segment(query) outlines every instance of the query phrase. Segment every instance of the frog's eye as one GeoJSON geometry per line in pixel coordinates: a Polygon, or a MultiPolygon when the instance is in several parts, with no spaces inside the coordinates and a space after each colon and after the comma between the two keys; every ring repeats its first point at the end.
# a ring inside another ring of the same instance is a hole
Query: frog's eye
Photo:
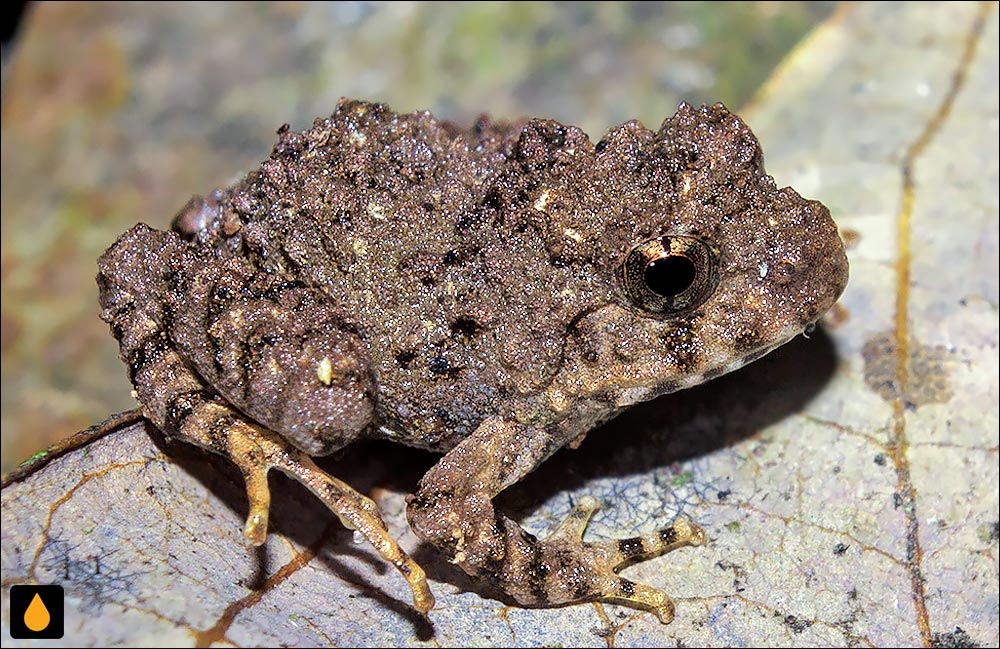
{"type": "Polygon", "coordinates": [[[645,241],[632,248],[621,267],[621,280],[626,294],[636,307],[650,313],[663,316],[676,315],[697,307],[707,299],[717,285],[717,253],[706,243],[693,237],[678,235],[667,235],[645,241]]]}

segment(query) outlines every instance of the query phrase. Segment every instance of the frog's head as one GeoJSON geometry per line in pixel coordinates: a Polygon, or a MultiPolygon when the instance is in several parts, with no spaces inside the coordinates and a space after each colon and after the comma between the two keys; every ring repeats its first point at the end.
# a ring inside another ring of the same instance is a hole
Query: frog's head
{"type": "Polygon", "coordinates": [[[575,394],[599,394],[621,406],[694,385],[757,359],[806,330],[835,303],[847,284],[848,265],[843,245],[827,208],[817,201],[804,199],[791,188],[778,189],[764,170],[759,143],[744,123],[720,105],[695,110],[685,105],[654,134],[630,123],[609,134],[598,158],[618,150],[628,153],[607,159],[608,191],[619,192],[617,200],[625,217],[609,221],[598,247],[603,257],[602,269],[612,299],[579,316],[570,331],[569,351],[575,357],[559,388],[575,394]],[[634,161],[641,158],[647,162],[638,169],[634,161]],[[645,188],[643,195],[634,191],[635,184],[645,188]]]}

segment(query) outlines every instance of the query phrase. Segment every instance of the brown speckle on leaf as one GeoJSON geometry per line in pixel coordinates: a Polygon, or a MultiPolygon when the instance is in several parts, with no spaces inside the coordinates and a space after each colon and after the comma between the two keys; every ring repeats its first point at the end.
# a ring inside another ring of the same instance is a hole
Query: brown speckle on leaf
{"type": "Polygon", "coordinates": [[[899,392],[897,367],[900,361],[894,333],[888,332],[870,338],[864,345],[862,356],[865,362],[864,373],[866,385],[887,401],[902,398],[908,407],[914,408],[931,403],[945,403],[951,398],[950,371],[946,362],[949,352],[942,346],[929,346],[911,339],[909,343],[909,355],[907,361],[907,389],[905,395],[899,392]]]}

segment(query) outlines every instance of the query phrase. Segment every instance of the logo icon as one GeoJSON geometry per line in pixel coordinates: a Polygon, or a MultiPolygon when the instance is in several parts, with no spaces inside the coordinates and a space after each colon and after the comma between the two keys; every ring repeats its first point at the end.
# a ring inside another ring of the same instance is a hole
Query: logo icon
{"type": "Polygon", "coordinates": [[[13,639],[58,639],[64,636],[64,588],[58,585],[12,585],[10,591],[10,634],[13,639]]]}

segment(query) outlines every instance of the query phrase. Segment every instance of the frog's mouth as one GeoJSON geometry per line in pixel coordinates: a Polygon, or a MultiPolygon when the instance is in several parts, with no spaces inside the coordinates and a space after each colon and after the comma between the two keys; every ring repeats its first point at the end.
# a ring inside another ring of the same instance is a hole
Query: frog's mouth
{"type": "Polygon", "coordinates": [[[803,333],[808,328],[797,318],[769,327],[752,329],[744,336],[734,336],[725,328],[700,326],[690,321],[667,325],[661,321],[655,322],[652,328],[642,326],[643,322],[616,305],[606,305],[579,319],[575,335],[570,338],[569,355],[573,360],[565,365],[548,392],[559,405],[569,397],[595,399],[618,408],[623,408],[670,393],[690,388],[739,368],[758,359],[803,333]]]}
{"type": "Polygon", "coordinates": [[[630,386],[622,386],[615,395],[614,402],[617,407],[624,408],[671,393],[690,388],[737,370],[763,357],[789,342],[799,335],[807,335],[815,326],[811,324],[804,329],[798,325],[791,325],[773,343],[762,346],[746,354],[709,367],[702,371],[675,380],[659,381],[651,386],[648,379],[641,384],[630,386]]]}

